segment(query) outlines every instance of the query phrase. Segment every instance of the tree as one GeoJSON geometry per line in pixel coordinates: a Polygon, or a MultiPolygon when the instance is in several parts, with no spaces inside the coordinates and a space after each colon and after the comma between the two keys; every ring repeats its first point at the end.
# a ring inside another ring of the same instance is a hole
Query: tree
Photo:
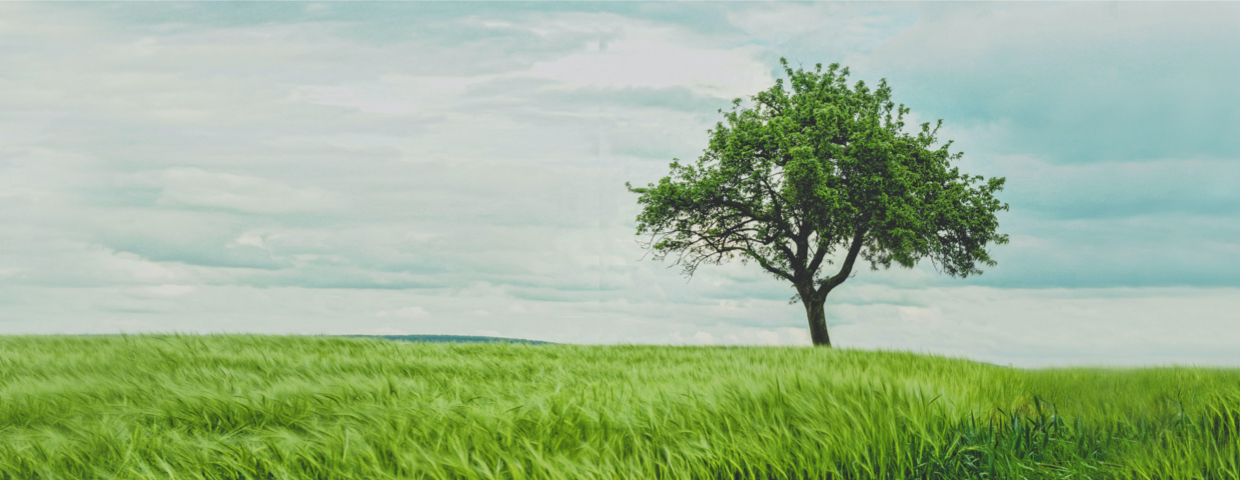
{"type": "Polygon", "coordinates": [[[796,293],[789,302],[801,301],[806,311],[813,345],[830,347],[823,306],[829,293],[848,279],[858,258],[868,261],[873,271],[896,264],[911,269],[921,258],[929,258],[939,272],[961,278],[980,273],[979,265],[995,266],[986,245],[1007,243],[1009,236],[997,233],[996,212],[1009,208],[994,197],[1006,179],[965,175],[950,163],[963,155],[948,153],[951,141],[933,149],[942,119],[932,128],[925,122],[915,136],[903,132],[903,118],[909,111],[902,103],[896,110],[885,78],[871,91],[859,80],[851,90],[846,83],[849,70],[832,63],[824,73],[819,63],[813,71],[793,70],[780,58],[792,91],[779,78],[773,87],[752,97],[753,108],[741,108],[741,99],[734,99],[730,113],[719,110],[727,121],[708,131],[710,143],[694,166],[672,159],[670,175],[644,188],[625,187],[640,195],[637,235],[651,235],[642,245],[661,261],[671,253],[690,279],[701,263],[718,264],[739,256],[743,264],[751,260],[777,278],[792,283],[796,293]],[[833,275],[822,267],[840,263],[833,275]]]}

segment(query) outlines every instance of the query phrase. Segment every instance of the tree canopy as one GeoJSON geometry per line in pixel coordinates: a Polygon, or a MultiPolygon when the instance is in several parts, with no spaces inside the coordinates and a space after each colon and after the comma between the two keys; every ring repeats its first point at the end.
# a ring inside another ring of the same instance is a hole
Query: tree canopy
{"type": "Polygon", "coordinates": [[[669,175],[644,188],[628,187],[643,208],[637,219],[637,234],[651,237],[644,245],[658,261],[672,255],[688,277],[703,263],[718,264],[739,256],[742,262],[752,261],[777,278],[792,283],[809,316],[811,336],[816,345],[830,345],[822,306],[829,292],[849,278],[857,258],[864,259],[874,271],[895,264],[908,268],[927,257],[939,271],[958,278],[981,273],[980,265],[995,266],[986,246],[1007,243],[1008,236],[998,233],[997,211],[1009,208],[993,196],[1002,189],[1005,179],[966,175],[950,164],[963,153],[949,153],[950,141],[935,148],[940,119],[933,128],[926,122],[915,135],[905,132],[903,118],[910,110],[891,101],[891,89],[883,78],[872,91],[861,80],[850,88],[846,82],[849,70],[833,63],[824,72],[820,63],[812,71],[792,70],[781,58],[790,89],[778,78],[774,86],[751,97],[753,106],[744,108],[740,98],[709,133],[709,144],[694,165],[672,161],[669,175]],[[822,268],[839,262],[839,269],[822,268]]]}

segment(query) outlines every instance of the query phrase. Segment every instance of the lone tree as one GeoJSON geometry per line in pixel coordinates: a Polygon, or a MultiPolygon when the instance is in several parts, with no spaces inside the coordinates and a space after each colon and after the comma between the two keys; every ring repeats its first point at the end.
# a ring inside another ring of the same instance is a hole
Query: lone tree
{"type": "Polygon", "coordinates": [[[950,141],[934,149],[940,119],[933,130],[924,122],[916,137],[902,131],[906,106],[896,108],[884,78],[872,92],[859,80],[851,90],[846,83],[849,70],[832,63],[824,73],[819,63],[813,72],[792,69],[781,59],[792,91],[785,90],[782,78],[771,88],[752,97],[754,108],[742,108],[739,97],[715,128],[709,131],[710,143],[694,166],[672,161],[670,175],[644,188],[625,187],[640,195],[637,235],[651,235],[643,245],[660,261],[672,253],[689,278],[702,263],[719,264],[740,255],[742,262],[753,261],[778,278],[792,283],[807,314],[813,345],[830,347],[823,306],[829,293],[848,279],[858,258],[868,260],[872,270],[897,264],[908,269],[927,256],[939,271],[960,278],[982,273],[978,265],[995,266],[985,247],[1008,242],[1007,235],[997,233],[996,212],[1009,208],[994,197],[1006,179],[965,175],[949,164],[963,153],[949,154],[950,141]],[[839,261],[839,269],[832,274],[820,270],[839,261]]]}

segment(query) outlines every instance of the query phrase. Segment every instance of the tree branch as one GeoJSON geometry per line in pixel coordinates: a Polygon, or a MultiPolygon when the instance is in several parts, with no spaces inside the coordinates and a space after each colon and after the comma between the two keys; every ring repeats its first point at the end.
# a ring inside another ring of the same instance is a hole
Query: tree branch
{"type": "Polygon", "coordinates": [[[820,236],[818,243],[817,249],[806,270],[812,274],[818,270],[830,249],[830,241],[823,241],[820,236]]]}
{"type": "Polygon", "coordinates": [[[763,257],[750,249],[745,249],[746,253],[757,262],[765,269],[774,274],[791,282],[794,282],[794,276],[791,274],[772,265],[763,257]]]}
{"type": "Polygon", "coordinates": [[[819,288],[815,293],[821,295],[828,292],[845,281],[850,273],[853,267],[864,242],[864,236],[867,231],[863,228],[858,230],[854,237],[845,260],[840,270],[836,275],[824,280],[821,284],[819,288]]]}
{"type": "MultiPolygon", "coordinates": [[[[770,197],[773,208],[774,217],[769,221],[782,230],[782,234],[777,237],[795,239],[798,232],[794,232],[783,215],[782,205],[783,203],[779,197],[765,177],[758,177],[760,183],[766,190],[770,197]]],[[[795,253],[786,245],[777,241],[768,242],[787,258],[789,263],[793,269],[794,277],[801,277],[805,274],[804,266],[804,262],[797,262],[800,256],[795,253]]],[[[796,282],[791,277],[789,280],[796,282]]]]}

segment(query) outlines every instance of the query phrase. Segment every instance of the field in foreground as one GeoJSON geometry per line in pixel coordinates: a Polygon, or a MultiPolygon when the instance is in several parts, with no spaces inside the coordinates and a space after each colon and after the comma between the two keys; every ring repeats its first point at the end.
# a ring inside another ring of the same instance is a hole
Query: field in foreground
{"type": "Polygon", "coordinates": [[[1193,368],[1015,370],[977,362],[904,353],[812,348],[604,346],[493,344],[425,344],[342,338],[235,335],[201,336],[145,335],[86,337],[0,336],[0,479],[545,479],[907,479],[1069,479],[1240,479],[1240,370],[1193,368]]]}

